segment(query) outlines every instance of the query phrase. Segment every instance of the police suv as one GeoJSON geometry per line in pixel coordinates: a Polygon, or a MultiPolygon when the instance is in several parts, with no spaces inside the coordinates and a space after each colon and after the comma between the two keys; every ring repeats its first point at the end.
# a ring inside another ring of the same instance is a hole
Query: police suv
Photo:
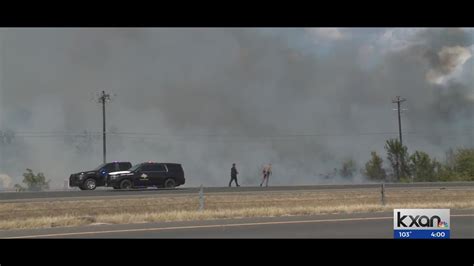
{"type": "Polygon", "coordinates": [[[169,188],[173,188],[177,186],[185,184],[184,171],[181,164],[173,163],[146,162],[135,165],[127,171],[120,171],[107,173],[106,185],[115,189],[124,189],[141,188],[152,187],[163,188],[161,187],[169,188]]]}

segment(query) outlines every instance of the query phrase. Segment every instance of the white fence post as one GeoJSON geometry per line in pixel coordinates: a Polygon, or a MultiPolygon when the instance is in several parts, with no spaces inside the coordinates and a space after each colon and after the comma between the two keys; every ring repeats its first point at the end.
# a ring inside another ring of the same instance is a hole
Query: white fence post
{"type": "Polygon", "coordinates": [[[203,211],[204,209],[204,198],[203,185],[200,186],[199,197],[199,201],[200,205],[199,207],[199,211],[203,211]]]}
{"type": "Polygon", "coordinates": [[[381,188],[381,200],[382,206],[385,206],[385,188],[384,183],[382,183],[381,188]]]}

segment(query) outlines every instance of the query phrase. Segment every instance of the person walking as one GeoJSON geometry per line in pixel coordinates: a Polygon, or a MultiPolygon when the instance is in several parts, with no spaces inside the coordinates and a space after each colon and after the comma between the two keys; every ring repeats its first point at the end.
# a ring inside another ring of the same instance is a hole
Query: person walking
{"type": "Polygon", "coordinates": [[[237,179],[237,175],[239,174],[236,168],[236,164],[234,163],[232,164],[231,173],[231,179],[229,183],[229,187],[231,187],[232,181],[235,181],[237,187],[241,187],[240,186],[238,183],[237,179]]]}
{"type": "Polygon", "coordinates": [[[268,187],[269,176],[272,174],[272,165],[271,163],[269,164],[264,166],[263,171],[262,170],[263,177],[262,181],[260,185],[261,188],[264,182],[266,183],[266,187],[268,187]]]}

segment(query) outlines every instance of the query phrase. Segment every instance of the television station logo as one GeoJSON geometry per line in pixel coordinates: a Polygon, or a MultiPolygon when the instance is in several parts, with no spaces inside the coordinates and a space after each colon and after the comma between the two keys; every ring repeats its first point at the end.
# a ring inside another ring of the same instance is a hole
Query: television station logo
{"type": "Polygon", "coordinates": [[[450,238],[450,209],[394,209],[394,238],[401,239],[443,239],[450,238]]]}

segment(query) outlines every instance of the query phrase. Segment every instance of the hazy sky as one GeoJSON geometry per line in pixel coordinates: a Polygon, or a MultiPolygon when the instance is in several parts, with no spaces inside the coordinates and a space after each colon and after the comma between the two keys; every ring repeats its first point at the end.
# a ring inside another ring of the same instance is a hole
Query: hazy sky
{"type": "Polygon", "coordinates": [[[149,160],[179,162],[184,166],[190,185],[223,185],[228,181],[231,164],[235,161],[246,184],[257,184],[259,168],[264,163],[272,162],[274,166],[273,184],[309,184],[323,182],[319,175],[329,172],[344,160],[353,158],[361,168],[373,149],[385,157],[383,149],[385,139],[398,136],[395,106],[390,102],[398,94],[408,99],[404,104],[403,127],[407,134],[404,139],[411,153],[417,149],[426,151],[442,159],[447,148],[473,145],[474,93],[474,29],[364,28],[249,28],[243,29],[210,28],[87,28],[2,28],[0,32],[0,130],[16,132],[14,140],[1,146],[0,173],[10,175],[18,183],[26,166],[43,172],[58,185],[71,173],[93,168],[102,161],[101,140],[98,134],[101,130],[101,107],[94,100],[101,89],[115,95],[107,108],[110,160],[129,160],[135,163],[149,160]],[[95,134],[89,142],[86,138],[69,138],[86,130],[95,134]]]}

